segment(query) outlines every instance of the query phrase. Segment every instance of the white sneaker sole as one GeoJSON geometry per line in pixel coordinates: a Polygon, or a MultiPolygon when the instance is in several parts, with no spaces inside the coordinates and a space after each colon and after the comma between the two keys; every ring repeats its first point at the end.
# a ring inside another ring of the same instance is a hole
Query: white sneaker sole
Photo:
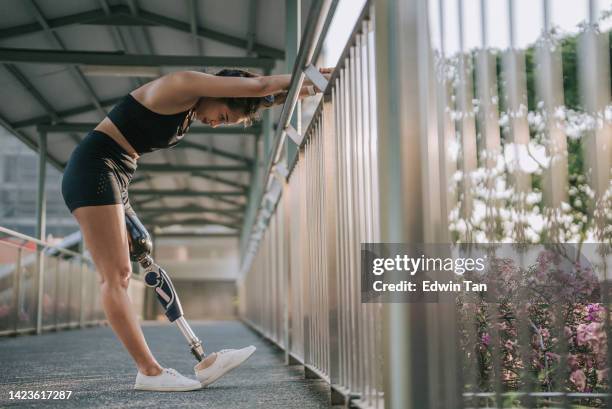
{"type": "Polygon", "coordinates": [[[134,386],[134,390],[152,391],[165,392],[176,392],[191,391],[201,389],[203,385],[183,386],[169,386],[165,387],[159,386],[155,386],[137,385],[139,386],[134,386]]]}
{"type": "Polygon", "coordinates": [[[202,387],[206,387],[213,383],[229,372],[242,364],[248,360],[253,354],[256,350],[256,348],[252,348],[254,349],[246,356],[241,360],[236,362],[232,365],[230,365],[224,368],[222,372],[219,373],[215,376],[207,379],[203,381],[200,381],[202,386],[202,387]]]}

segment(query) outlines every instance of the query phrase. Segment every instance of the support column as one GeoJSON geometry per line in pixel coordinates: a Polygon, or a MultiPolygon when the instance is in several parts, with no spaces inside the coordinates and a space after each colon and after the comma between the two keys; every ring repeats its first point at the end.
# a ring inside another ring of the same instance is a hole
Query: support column
{"type": "MultiPolygon", "coordinates": [[[[38,173],[37,211],[36,212],[37,219],[36,232],[36,238],[40,240],[44,240],[46,235],[46,193],[45,189],[46,169],[47,143],[47,135],[45,131],[39,131],[39,150],[38,173]]],[[[42,323],[44,284],[44,258],[42,253],[45,247],[37,245],[37,298],[36,333],[39,334],[42,332],[42,323]]]]}
{"type": "Polygon", "coordinates": [[[589,4],[589,25],[578,37],[578,68],[581,102],[586,113],[590,115],[596,125],[586,132],[583,141],[585,156],[586,176],[595,196],[593,201],[590,205],[589,211],[593,212],[595,205],[605,194],[611,184],[612,138],[612,126],[608,120],[597,120],[604,117],[605,109],[610,103],[609,37],[607,33],[600,33],[597,27],[595,2],[591,0],[589,4]]]}
{"type": "Polygon", "coordinates": [[[538,101],[541,107],[546,123],[547,142],[546,147],[548,156],[550,160],[548,168],[544,171],[543,188],[544,203],[551,208],[558,208],[562,202],[568,202],[568,163],[567,140],[562,121],[555,117],[555,112],[564,104],[562,59],[560,47],[555,47],[554,40],[550,31],[550,0],[543,1],[544,33],[536,45],[536,68],[535,72],[538,101]]]}
{"type": "MultiPolygon", "coordinates": [[[[424,243],[424,207],[422,177],[422,149],[425,136],[423,132],[427,127],[425,116],[428,106],[421,105],[422,85],[428,81],[427,7],[426,0],[376,0],[375,38],[376,38],[378,130],[379,143],[378,148],[381,243],[424,243]]],[[[383,383],[386,409],[420,409],[429,407],[429,391],[427,353],[427,338],[425,334],[426,312],[423,304],[389,303],[383,306],[382,346],[383,352],[383,383]]]]}
{"type": "MultiPolygon", "coordinates": [[[[286,17],[285,50],[286,72],[291,73],[296,59],[300,44],[301,32],[301,0],[286,0],[286,17]]],[[[286,142],[287,164],[288,168],[293,164],[297,157],[298,146],[289,138],[285,138],[286,142]]],[[[297,101],[290,124],[301,136],[301,102],[297,101]]]]}
{"type": "Polygon", "coordinates": [[[84,306],[86,298],[86,286],[88,282],[86,277],[87,271],[84,267],[83,255],[84,253],[84,240],[81,234],[81,238],[78,244],[78,252],[80,255],[79,261],[80,281],[81,286],[80,291],[79,316],[79,327],[84,329],[85,325],[85,308],[84,306]]]}

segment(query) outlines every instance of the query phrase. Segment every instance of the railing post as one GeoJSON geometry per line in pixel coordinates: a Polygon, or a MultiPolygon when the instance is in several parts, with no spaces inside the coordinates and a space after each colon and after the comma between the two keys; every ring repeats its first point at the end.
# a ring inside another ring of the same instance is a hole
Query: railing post
{"type": "Polygon", "coordinates": [[[561,121],[555,117],[556,110],[564,105],[563,73],[560,47],[555,47],[550,31],[549,12],[548,0],[543,1],[544,31],[536,46],[536,67],[535,72],[538,100],[542,107],[541,111],[544,116],[546,122],[547,144],[546,148],[550,163],[544,174],[543,195],[545,203],[548,207],[558,208],[562,202],[567,202],[568,171],[567,144],[566,136],[561,121]]]}
{"type": "MultiPolygon", "coordinates": [[[[527,119],[527,113],[528,109],[526,75],[525,58],[524,52],[515,48],[515,29],[514,4],[513,0],[508,0],[510,48],[503,53],[503,70],[506,85],[505,92],[507,100],[506,109],[510,125],[511,140],[514,145],[514,159],[513,186],[517,194],[524,194],[531,190],[531,176],[520,167],[520,157],[525,155],[530,138],[529,127],[527,119]]],[[[519,195],[519,200],[524,202],[524,197],[519,195]]]]}
{"type": "Polygon", "coordinates": [[[22,248],[23,247],[19,246],[17,252],[17,257],[15,270],[14,281],[14,332],[17,333],[19,325],[19,312],[21,305],[21,289],[20,291],[21,283],[21,275],[22,253],[22,248]]]}
{"type": "MultiPolygon", "coordinates": [[[[47,135],[45,131],[39,130],[38,186],[37,197],[37,217],[36,238],[44,241],[46,233],[46,194],[45,190],[46,168],[47,142],[47,135]]],[[[44,286],[44,260],[43,253],[45,248],[41,245],[37,245],[37,303],[36,326],[36,333],[39,334],[42,332],[42,322],[44,286]]]]}
{"type": "MultiPolygon", "coordinates": [[[[55,274],[54,293],[55,297],[54,308],[54,318],[53,316],[55,330],[57,331],[59,326],[59,307],[60,299],[59,295],[60,289],[60,275],[59,262],[59,258],[55,258],[55,274]]],[[[69,288],[69,282],[68,285],[69,288]]]]}
{"type": "Polygon", "coordinates": [[[496,216],[501,203],[494,193],[498,182],[501,175],[496,174],[497,163],[502,152],[501,147],[501,137],[499,123],[499,98],[497,85],[496,58],[489,49],[488,39],[487,0],[480,0],[481,49],[477,51],[476,76],[477,93],[479,101],[479,122],[484,146],[481,150],[481,164],[486,170],[484,185],[486,194],[485,203],[486,207],[485,228],[487,239],[493,241],[498,222],[496,216]]]}
{"type": "Polygon", "coordinates": [[[339,320],[338,273],[339,267],[337,257],[337,206],[338,202],[337,198],[338,190],[336,168],[336,160],[337,156],[335,140],[334,109],[332,103],[325,102],[323,106],[322,118],[323,156],[323,169],[326,179],[324,186],[324,206],[325,212],[324,216],[326,249],[325,270],[328,274],[328,284],[327,293],[329,313],[328,319],[329,325],[329,376],[332,387],[339,384],[340,357],[339,332],[339,320]]]}
{"type": "MultiPolygon", "coordinates": [[[[425,0],[377,0],[375,16],[377,76],[378,134],[379,139],[378,162],[379,166],[381,242],[396,243],[424,243],[424,208],[422,178],[422,141],[428,129],[427,112],[429,104],[423,105],[423,85],[429,81],[428,77],[431,73],[427,27],[427,4],[425,0]]],[[[429,407],[429,380],[427,360],[428,352],[426,336],[426,311],[423,304],[388,303],[383,305],[383,325],[382,336],[385,409],[420,409],[429,407]]]]}
{"type": "Polygon", "coordinates": [[[463,177],[461,183],[462,190],[461,207],[461,213],[463,218],[471,221],[473,212],[473,190],[474,192],[473,173],[477,167],[476,136],[476,129],[473,104],[473,88],[471,54],[465,52],[464,41],[463,0],[458,0],[458,12],[460,53],[458,57],[458,85],[456,90],[457,102],[457,109],[460,114],[457,125],[460,140],[461,152],[461,158],[460,160],[463,177]]]}
{"type": "MultiPolygon", "coordinates": [[[[301,32],[301,0],[286,0],[285,4],[286,8],[286,17],[285,22],[286,26],[285,39],[285,59],[287,72],[291,72],[295,63],[300,45],[301,32]]],[[[286,151],[287,165],[290,166],[296,158],[298,147],[290,138],[286,138],[286,151]]],[[[290,124],[301,136],[301,104],[299,99],[296,104],[290,124]]]]}
{"type": "Polygon", "coordinates": [[[78,244],[78,251],[80,255],[79,260],[79,267],[81,280],[80,281],[80,295],[79,318],[79,327],[84,329],[85,325],[85,310],[84,306],[86,285],[87,281],[85,275],[84,262],[83,258],[84,246],[83,238],[81,235],[81,239],[78,244]]]}
{"type": "Polygon", "coordinates": [[[593,118],[593,128],[588,131],[584,139],[586,172],[589,183],[595,195],[594,200],[589,209],[592,212],[596,203],[610,187],[612,152],[612,125],[609,120],[605,119],[604,111],[610,102],[609,33],[599,33],[595,16],[595,6],[594,1],[589,1],[589,11],[590,21],[584,31],[580,34],[578,44],[578,54],[579,82],[581,99],[585,112],[593,118]]]}
{"type": "Polygon", "coordinates": [[[452,81],[447,78],[446,73],[447,68],[445,44],[445,23],[444,0],[439,0],[438,16],[440,31],[440,59],[438,68],[439,79],[437,83],[437,99],[439,147],[439,169],[441,194],[440,199],[441,225],[442,225],[441,238],[442,243],[450,240],[449,221],[449,213],[457,204],[457,194],[453,177],[457,169],[457,158],[452,149],[457,142],[456,130],[454,120],[451,115],[454,105],[452,81]]]}

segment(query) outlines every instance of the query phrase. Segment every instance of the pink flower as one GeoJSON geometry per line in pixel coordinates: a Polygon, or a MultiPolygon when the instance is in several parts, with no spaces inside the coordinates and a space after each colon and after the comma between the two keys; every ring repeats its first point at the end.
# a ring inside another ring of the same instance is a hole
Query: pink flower
{"type": "Polygon", "coordinates": [[[481,336],[481,343],[485,346],[489,346],[491,340],[491,336],[487,333],[483,333],[481,336]]]}
{"type": "Polygon", "coordinates": [[[603,329],[603,324],[598,322],[592,322],[588,324],[579,324],[576,330],[577,335],[576,338],[576,343],[580,346],[586,346],[590,347],[595,354],[599,353],[603,346],[606,340],[605,337],[605,333],[603,329]]]}
{"type": "Polygon", "coordinates": [[[560,360],[560,355],[552,352],[546,352],[545,355],[548,359],[557,361],[558,363],[560,360]]]}
{"type": "Polygon", "coordinates": [[[573,370],[577,369],[580,365],[579,361],[577,356],[573,354],[568,354],[568,359],[567,359],[569,367],[573,370]]]}
{"type": "Polygon", "coordinates": [[[600,370],[596,370],[597,378],[599,383],[604,382],[608,377],[609,368],[605,368],[607,369],[600,370]]]}
{"type": "Polygon", "coordinates": [[[587,314],[586,320],[591,321],[602,322],[605,317],[605,308],[600,304],[590,304],[586,307],[588,316],[587,314]]]}
{"type": "Polygon", "coordinates": [[[570,376],[570,380],[576,387],[579,391],[584,391],[584,390],[586,386],[586,376],[582,370],[578,369],[576,369],[576,370],[572,372],[570,376]]]}

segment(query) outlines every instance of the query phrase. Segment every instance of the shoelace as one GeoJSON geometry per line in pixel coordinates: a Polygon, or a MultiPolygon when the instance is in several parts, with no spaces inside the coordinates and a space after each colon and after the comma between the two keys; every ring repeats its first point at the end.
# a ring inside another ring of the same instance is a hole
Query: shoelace
{"type": "Polygon", "coordinates": [[[164,369],[166,373],[168,373],[173,376],[178,377],[178,375],[176,371],[174,369],[170,368],[166,368],[164,369]]]}

